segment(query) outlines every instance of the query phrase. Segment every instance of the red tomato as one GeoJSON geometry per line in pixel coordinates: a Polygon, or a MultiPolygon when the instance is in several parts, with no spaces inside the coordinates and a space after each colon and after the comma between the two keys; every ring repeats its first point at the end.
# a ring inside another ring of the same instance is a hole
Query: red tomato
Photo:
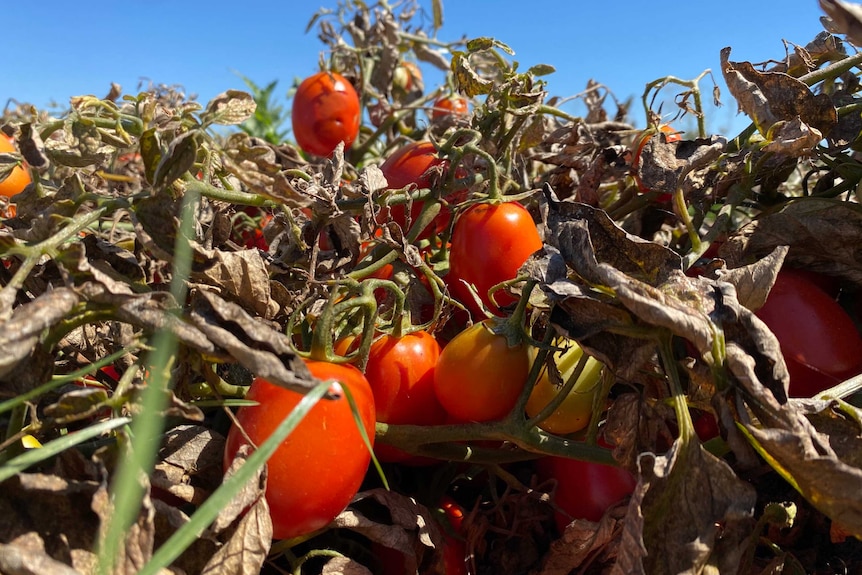
{"type": "MultiPolygon", "coordinates": [[[[8,176],[0,182],[0,196],[11,197],[23,191],[24,188],[32,182],[31,178],[28,170],[20,165],[12,169],[8,176]]],[[[0,153],[16,153],[17,151],[13,139],[4,134],[0,134],[0,153]]]]}
{"type": "Polygon", "coordinates": [[[305,79],[298,88],[294,97],[292,111],[292,123],[294,135],[298,144],[305,152],[321,156],[329,156],[339,143],[343,141],[347,151],[358,134],[361,119],[359,98],[353,86],[342,75],[332,72],[320,72],[305,79]]]}
{"type": "Polygon", "coordinates": [[[607,509],[632,493],[636,484],[635,478],[625,469],[610,465],[600,464],[567,458],[549,456],[536,459],[536,469],[541,480],[555,479],[557,483],[554,499],[555,504],[565,513],[556,512],[555,517],[558,529],[562,532],[573,519],[584,519],[595,522],[599,521],[607,509]]]}
{"type": "MultiPolygon", "coordinates": [[[[475,285],[482,302],[494,313],[500,313],[499,308],[491,304],[488,291],[492,286],[515,277],[519,268],[533,252],[541,248],[543,244],[530,213],[520,204],[513,201],[497,204],[486,203],[473,205],[461,214],[456,221],[451,240],[449,273],[444,278],[454,298],[465,304],[474,316],[482,317],[482,312],[477,306],[464,282],[475,285]]],[[[496,300],[501,306],[516,302],[515,298],[501,290],[494,295],[496,300]]]]}
{"type": "MultiPolygon", "coordinates": [[[[642,151],[647,142],[654,134],[649,134],[645,136],[642,136],[639,140],[632,158],[631,167],[631,172],[638,186],[639,190],[643,193],[651,191],[640,179],[638,175],[638,168],[642,151]]],[[[659,127],[659,130],[665,134],[665,141],[669,143],[681,141],[681,134],[669,125],[665,124],[659,127]]],[[[656,202],[668,202],[671,198],[671,194],[661,194],[656,197],[656,202]]]]}
{"type": "Polygon", "coordinates": [[[720,429],[715,416],[711,412],[703,411],[693,411],[692,414],[694,429],[700,441],[705,442],[717,437],[720,435],[720,429]]]}
{"type": "Polygon", "coordinates": [[[434,101],[431,114],[432,120],[439,120],[451,116],[467,116],[469,112],[469,107],[468,100],[462,96],[454,95],[442,96],[434,101]]]}
{"type": "Polygon", "coordinates": [[[512,410],[526,382],[532,362],[532,350],[525,342],[510,348],[505,336],[494,334],[487,320],[476,324],[459,333],[443,348],[434,373],[434,385],[437,396],[444,409],[456,420],[465,422],[472,421],[488,421],[501,418],[512,410]]]}
{"type": "MultiPolygon", "coordinates": [[[[448,161],[439,157],[436,148],[431,142],[421,141],[408,144],[395,151],[380,167],[387,180],[390,189],[399,189],[413,185],[417,189],[430,188],[432,184],[429,170],[436,166],[448,167],[448,161]]],[[[406,223],[406,204],[398,204],[382,209],[377,216],[378,223],[383,223],[390,219],[405,229],[406,223]]],[[[447,229],[451,216],[451,211],[443,206],[434,221],[421,232],[418,239],[423,239],[447,229]]],[[[411,225],[421,213],[423,202],[417,201],[412,204],[410,212],[411,225]]],[[[447,197],[447,202],[456,203],[465,197],[467,191],[457,191],[447,197]]]]}
{"type": "Polygon", "coordinates": [[[790,375],[789,396],[794,397],[810,397],[849,378],[862,372],[862,340],[851,318],[835,300],[804,275],[789,269],[781,269],[765,303],[756,313],[777,337],[790,375]]]}
{"type": "MultiPolygon", "coordinates": [[[[378,421],[395,424],[428,425],[438,425],[444,423],[446,414],[436,397],[434,389],[434,372],[440,353],[440,346],[432,335],[424,331],[417,331],[397,339],[388,335],[382,336],[372,344],[365,370],[366,377],[373,391],[378,421]]],[[[378,444],[374,450],[380,460],[388,462],[402,461],[412,458],[409,454],[389,446],[378,444]]]]}
{"type": "MultiPolygon", "coordinates": [[[[370,456],[355,422],[346,395],[333,399],[319,401],[275,452],[268,462],[268,477],[266,493],[273,524],[273,538],[278,539],[294,538],[324,527],[345,508],[360,487],[370,461],[370,456]]],[[[241,407],[236,414],[237,419],[251,440],[258,445],[267,439],[281,422],[302,399],[302,395],[270,383],[264,379],[255,378],[245,399],[257,401],[260,405],[241,407]]],[[[367,434],[372,442],[374,437],[375,412],[373,394],[367,381],[360,371],[352,366],[313,361],[306,361],[313,377],[323,380],[334,380],[347,387],[353,395],[367,434]]],[[[238,449],[246,442],[238,427],[233,426],[228,433],[224,461],[225,470],[229,467],[238,449]]]]}

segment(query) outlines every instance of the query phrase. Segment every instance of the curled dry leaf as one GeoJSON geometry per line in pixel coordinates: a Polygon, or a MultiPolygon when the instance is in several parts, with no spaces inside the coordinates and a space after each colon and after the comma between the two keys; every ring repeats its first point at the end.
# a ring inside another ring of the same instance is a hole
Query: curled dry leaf
{"type": "Polygon", "coordinates": [[[833,32],[846,35],[851,42],[857,46],[862,46],[862,7],[855,3],[846,2],[839,0],[819,0],[820,7],[828,14],[830,20],[829,26],[833,32]]]}
{"type": "Polygon", "coordinates": [[[735,267],[765,256],[779,246],[790,246],[785,260],[792,266],[847,279],[862,286],[862,262],[859,258],[857,247],[862,241],[862,206],[856,203],[830,198],[804,198],[787,203],[781,210],[766,214],[744,227],[720,247],[719,254],[727,260],[729,267],[735,267]]]}
{"type": "Polygon", "coordinates": [[[257,105],[253,97],[249,94],[245,92],[237,90],[229,90],[218,95],[207,104],[203,117],[204,120],[220,125],[233,125],[240,124],[253,115],[254,115],[257,105]]]}
{"type": "Polygon", "coordinates": [[[618,559],[611,573],[701,573],[712,567],[721,573],[736,573],[745,548],[744,543],[751,531],[757,494],[750,484],[738,478],[729,465],[708,452],[695,440],[683,441],[677,440],[667,455],[659,456],[646,452],[639,457],[639,481],[628,507],[618,559]]]}
{"type": "Polygon", "coordinates": [[[543,559],[537,575],[567,575],[580,567],[586,567],[585,563],[590,565],[608,563],[614,559],[619,542],[622,524],[621,517],[617,517],[614,513],[606,513],[598,524],[582,519],[576,520],[569,524],[559,538],[552,542],[549,550],[543,559]]]}
{"type": "Polygon", "coordinates": [[[723,328],[725,339],[736,337],[741,340],[741,348],[754,355],[761,365],[778,366],[775,370],[763,370],[762,381],[782,401],[786,399],[786,368],[775,336],[745,308],[739,305],[733,284],[701,277],[690,278],[683,273],[679,256],[669,249],[626,233],[601,210],[582,204],[550,201],[547,205],[545,221],[548,241],[555,246],[573,274],[557,277],[539,276],[545,280],[541,287],[554,305],[551,316],[552,323],[625,379],[634,380],[645,363],[654,356],[656,329],[662,329],[691,342],[703,358],[711,363],[714,337],[723,328]],[[627,334],[639,333],[638,338],[627,334]]]}
{"type": "Polygon", "coordinates": [[[152,485],[165,491],[185,502],[200,505],[221,483],[223,478],[222,461],[225,442],[224,437],[203,426],[193,425],[181,425],[168,431],[165,435],[151,478],[152,485]]]}
{"type": "Polygon", "coordinates": [[[372,575],[372,572],[366,567],[360,563],[348,557],[336,557],[329,560],[323,567],[321,571],[321,575],[372,575]]]}
{"type": "Polygon", "coordinates": [[[415,572],[419,565],[426,561],[423,557],[428,553],[434,553],[435,560],[439,559],[442,542],[442,535],[428,509],[411,498],[396,492],[382,489],[374,489],[357,494],[349,507],[333,520],[332,526],[349,529],[362,534],[374,542],[399,551],[404,555],[405,572],[415,572]],[[377,507],[382,506],[389,512],[391,524],[379,523],[370,519],[360,509],[367,506],[377,507]]]}
{"type": "Polygon", "coordinates": [[[653,191],[671,194],[680,186],[686,195],[698,186],[703,173],[717,160],[724,150],[727,142],[725,138],[718,136],[668,143],[662,134],[661,138],[651,137],[643,146],[637,168],[638,176],[643,186],[653,191]]]}
{"type": "MultiPolygon", "coordinates": [[[[28,359],[36,346],[43,331],[65,318],[80,301],[79,296],[72,290],[60,287],[39,296],[31,302],[16,307],[11,313],[4,311],[4,319],[0,324],[0,376],[0,380],[12,372],[21,361],[28,359]]],[[[13,393],[20,393],[28,389],[21,389],[22,382],[11,382],[13,393]]],[[[4,294],[11,293],[14,298],[14,291],[4,289],[4,294]]]]}
{"type": "Polygon", "coordinates": [[[721,50],[721,60],[722,72],[731,94],[737,99],[740,109],[750,116],[761,131],[766,134],[779,121],[789,122],[798,119],[809,127],[827,137],[839,118],[829,95],[823,93],[816,95],[802,82],[783,72],[758,72],[750,62],[729,62],[731,48],[727,47],[721,50]]]}

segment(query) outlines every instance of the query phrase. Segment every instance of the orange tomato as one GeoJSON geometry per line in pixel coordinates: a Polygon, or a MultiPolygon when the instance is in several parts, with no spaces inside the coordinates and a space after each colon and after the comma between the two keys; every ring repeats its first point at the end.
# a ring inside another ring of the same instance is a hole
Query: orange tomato
{"type": "MultiPolygon", "coordinates": [[[[0,195],[7,197],[11,197],[21,192],[28,185],[32,182],[29,172],[24,166],[20,165],[12,169],[7,177],[0,182],[0,195]]],[[[4,135],[0,135],[0,153],[16,153],[17,151],[13,139],[4,135]]]]}

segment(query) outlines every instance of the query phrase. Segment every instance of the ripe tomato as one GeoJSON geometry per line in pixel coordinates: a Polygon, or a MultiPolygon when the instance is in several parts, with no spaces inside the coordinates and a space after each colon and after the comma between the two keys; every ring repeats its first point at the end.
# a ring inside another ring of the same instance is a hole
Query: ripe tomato
{"type": "MultiPolygon", "coordinates": [[[[418,331],[397,338],[385,334],[372,344],[365,370],[366,377],[373,391],[378,421],[395,424],[428,425],[438,425],[444,423],[446,414],[436,397],[434,389],[434,371],[441,352],[439,344],[432,335],[424,331],[418,331]]],[[[378,444],[374,451],[381,461],[389,462],[402,461],[411,458],[409,454],[389,446],[378,444]]]]}
{"type": "MultiPolygon", "coordinates": [[[[444,278],[453,297],[466,305],[474,316],[482,316],[482,312],[475,303],[465,283],[475,285],[482,302],[494,313],[500,313],[499,308],[491,303],[487,292],[492,286],[515,277],[519,268],[533,252],[541,248],[543,244],[530,213],[520,204],[513,201],[497,204],[484,203],[473,205],[461,214],[456,221],[451,240],[449,273],[444,278]]],[[[501,290],[494,295],[496,300],[501,306],[516,302],[515,298],[501,290]]]]}
{"type": "MultiPolygon", "coordinates": [[[[556,410],[547,418],[538,424],[540,428],[552,433],[563,435],[576,432],[586,427],[591,417],[594,395],[600,384],[602,364],[593,357],[588,357],[576,384],[556,410]]],[[[556,397],[560,389],[550,378],[546,368],[539,378],[526,404],[526,413],[532,418],[542,411],[546,405],[556,397]]],[[[583,354],[583,350],[573,341],[572,347],[562,352],[553,353],[564,384],[572,376],[583,354]]]]}
{"type": "MultiPolygon", "coordinates": [[[[643,184],[638,174],[638,168],[640,161],[640,157],[644,147],[653,134],[647,134],[639,139],[632,158],[631,165],[631,173],[634,178],[639,189],[643,193],[649,192],[650,188],[643,184]]],[[[666,124],[659,126],[659,130],[665,134],[665,141],[669,143],[681,141],[682,137],[674,128],[666,124]]],[[[671,198],[671,194],[661,194],[655,198],[657,202],[668,202],[671,198]]]]}
{"type": "Polygon", "coordinates": [[[636,484],[635,477],[624,468],[561,457],[546,456],[536,460],[536,469],[541,480],[555,479],[557,483],[554,502],[564,513],[556,512],[555,520],[560,533],[574,519],[584,519],[595,522],[599,521],[608,508],[632,493],[636,484]]]}
{"type": "Polygon", "coordinates": [[[765,303],[756,313],[777,337],[790,375],[789,396],[794,397],[810,397],[846,379],[862,372],[862,340],[851,318],[838,303],[806,276],[789,269],[781,269],[765,303]]]}
{"type": "Polygon", "coordinates": [[[467,116],[469,112],[469,107],[468,100],[462,96],[454,95],[444,95],[435,100],[433,104],[431,115],[431,120],[438,120],[452,116],[467,116]]]}
{"type": "MultiPolygon", "coordinates": [[[[12,169],[12,170],[4,180],[0,181],[0,196],[11,197],[23,191],[24,188],[32,182],[31,178],[27,169],[19,165],[12,169]]],[[[13,139],[3,134],[0,134],[0,153],[16,153],[17,151],[13,139]]]]}
{"type": "MultiPolygon", "coordinates": [[[[324,527],[345,508],[360,487],[370,461],[370,453],[366,448],[356,424],[346,396],[319,400],[268,461],[268,476],[266,493],[273,524],[273,538],[278,539],[294,538],[324,527]]],[[[251,440],[258,445],[267,439],[281,422],[303,398],[302,394],[274,385],[261,378],[255,378],[246,397],[260,404],[240,408],[235,416],[251,440]]],[[[306,364],[314,377],[324,380],[335,380],[350,390],[356,402],[362,422],[370,440],[374,438],[375,412],[373,395],[367,380],[356,367],[308,360],[306,364]]],[[[225,470],[229,467],[237,451],[246,441],[238,428],[233,426],[228,433],[224,461],[225,470]]]]}
{"type": "MultiPolygon", "coordinates": [[[[417,189],[430,188],[433,183],[429,170],[436,166],[448,167],[448,161],[439,157],[436,148],[431,142],[420,141],[408,144],[395,151],[380,167],[387,180],[390,189],[400,189],[412,185],[417,189]]],[[[383,223],[390,219],[404,228],[407,224],[406,211],[406,204],[398,204],[382,209],[377,216],[378,223],[383,223]]],[[[423,230],[418,239],[424,239],[447,228],[451,217],[451,211],[446,207],[442,207],[440,212],[430,225],[423,230]]],[[[411,225],[421,213],[423,202],[417,201],[412,204],[410,211],[411,225]]],[[[465,197],[467,191],[457,191],[447,197],[447,201],[456,203],[465,197]]]]}
{"type": "Polygon", "coordinates": [[[361,119],[359,98],[351,83],[339,74],[332,72],[320,72],[305,79],[298,88],[294,97],[292,109],[292,123],[294,135],[298,144],[305,152],[321,156],[329,156],[339,143],[344,141],[345,151],[349,148],[358,134],[361,119]]]}
{"type": "Polygon", "coordinates": [[[513,409],[528,377],[533,355],[530,347],[525,342],[510,348],[505,336],[494,334],[488,319],[470,327],[458,334],[443,348],[434,373],[434,386],[439,401],[448,414],[458,421],[488,421],[502,418],[513,409]]]}

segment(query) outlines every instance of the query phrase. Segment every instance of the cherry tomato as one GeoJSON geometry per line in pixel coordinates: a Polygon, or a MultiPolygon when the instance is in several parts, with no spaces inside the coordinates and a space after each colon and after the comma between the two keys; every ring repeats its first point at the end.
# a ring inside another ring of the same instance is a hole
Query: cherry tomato
{"type": "Polygon", "coordinates": [[[635,478],[626,470],[620,467],[567,458],[547,456],[536,460],[536,469],[541,480],[555,479],[557,483],[553,502],[564,512],[555,514],[555,520],[560,533],[574,519],[584,519],[595,522],[599,521],[607,509],[632,493],[636,484],[635,478]]]}
{"type": "MultiPolygon", "coordinates": [[[[653,134],[648,134],[639,138],[633,157],[632,155],[631,172],[638,186],[639,190],[643,193],[649,192],[650,188],[643,184],[638,174],[638,168],[640,161],[640,157],[644,147],[653,134]]],[[[665,124],[659,127],[659,130],[665,134],[665,141],[669,143],[681,141],[682,137],[674,128],[669,125],[665,124]]],[[[668,202],[671,198],[671,194],[661,194],[656,197],[656,202],[668,202]]]]}
{"type": "MultiPolygon", "coordinates": [[[[444,279],[453,297],[466,305],[474,316],[482,317],[482,312],[475,303],[465,283],[474,285],[483,303],[494,313],[500,313],[500,309],[491,303],[488,292],[491,287],[499,283],[516,277],[518,270],[531,254],[543,246],[536,226],[528,211],[515,201],[496,204],[486,203],[472,205],[457,218],[452,235],[450,253],[450,269],[444,279]]],[[[515,298],[501,290],[495,293],[495,299],[499,305],[507,305],[516,302],[515,298]]]]}
{"type": "Polygon", "coordinates": [[[777,337],[790,375],[789,396],[794,397],[810,397],[849,378],[862,372],[862,340],[852,320],[842,307],[824,291],[804,275],[789,269],[781,269],[765,303],[756,313],[777,337]]]}
{"type": "Polygon", "coordinates": [[[434,101],[432,108],[431,116],[432,120],[438,120],[452,116],[467,116],[469,112],[469,107],[468,100],[462,96],[454,95],[444,95],[434,101]]]}
{"type": "Polygon", "coordinates": [[[424,87],[423,76],[421,70],[417,64],[411,61],[404,60],[396,68],[393,75],[393,86],[408,94],[415,92],[421,93],[424,87]]]}
{"type": "Polygon", "coordinates": [[[443,348],[434,373],[434,386],[438,399],[445,410],[456,420],[465,422],[472,421],[488,421],[502,418],[513,409],[528,377],[532,361],[532,350],[525,342],[510,348],[505,336],[495,334],[490,328],[489,319],[469,327],[458,334],[443,348]]]}
{"type": "MultiPolygon", "coordinates": [[[[576,432],[585,427],[590,421],[594,396],[600,384],[602,364],[593,357],[588,357],[575,385],[557,409],[548,417],[537,425],[538,427],[555,434],[563,435],[576,432]]],[[[526,404],[526,411],[529,417],[535,417],[552,400],[558,395],[560,389],[550,378],[546,368],[539,378],[526,404]]],[[[584,351],[573,341],[571,347],[565,351],[553,353],[564,384],[573,375],[584,351]]]]}
{"type": "MultiPolygon", "coordinates": [[[[446,414],[436,397],[434,389],[434,371],[441,352],[439,344],[432,335],[424,331],[417,331],[398,338],[385,335],[376,340],[371,346],[365,372],[366,377],[373,391],[378,421],[395,424],[428,425],[438,425],[444,423],[446,414]]],[[[381,461],[389,462],[404,461],[412,457],[408,454],[390,446],[378,444],[374,451],[381,461]]]]}
{"type": "MultiPolygon", "coordinates": [[[[335,399],[321,399],[307,414],[300,423],[278,448],[268,462],[268,477],[266,493],[273,524],[273,538],[278,539],[294,538],[324,527],[345,508],[360,487],[370,461],[370,454],[361,437],[345,394],[335,399]]],[[[275,385],[261,378],[255,378],[246,397],[260,404],[239,408],[236,418],[253,443],[257,445],[263,442],[302,399],[303,395],[275,385]]],[[[359,370],[352,366],[307,360],[308,367],[314,377],[323,380],[333,380],[348,388],[352,394],[369,439],[373,442],[375,418],[374,398],[368,382],[359,370]]],[[[246,441],[238,427],[233,426],[228,433],[224,461],[225,470],[229,467],[237,451],[246,441]]]]}
{"type": "Polygon", "coordinates": [[[294,97],[292,111],[292,123],[294,135],[298,144],[305,152],[321,156],[329,156],[339,143],[344,141],[345,151],[349,148],[358,134],[361,119],[359,98],[351,83],[339,74],[332,72],[320,72],[305,79],[298,88],[294,97]]]}
{"type": "MultiPolygon", "coordinates": [[[[421,141],[408,144],[395,151],[380,167],[387,180],[390,189],[399,189],[413,185],[417,189],[429,188],[432,186],[431,169],[437,166],[448,167],[448,161],[439,157],[436,148],[431,142],[421,141]]],[[[382,209],[377,216],[378,223],[383,223],[390,219],[404,228],[407,224],[406,211],[406,204],[398,204],[382,209]]],[[[427,226],[419,235],[418,239],[424,239],[447,228],[451,217],[451,212],[448,207],[441,207],[440,213],[436,216],[431,225],[427,226]]],[[[420,214],[425,202],[417,201],[412,203],[410,214],[411,226],[420,214]]],[[[447,202],[456,203],[464,199],[467,190],[463,190],[447,195],[447,202]]],[[[458,170],[459,177],[464,170],[458,170]]]]}
{"type": "Polygon", "coordinates": [[[700,441],[705,442],[717,437],[720,435],[720,429],[715,416],[712,412],[693,410],[692,415],[694,429],[700,441]]]}
{"type": "Polygon", "coordinates": [[[272,214],[266,213],[252,207],[248,207],[243,211],[253,218],[259,215],[259,219],[256,225],[252,227],[248,226],[248,220],[242,220],[239,231],[239,238],[245,247],[251,249],[256,248],[264,251],[268,251],[269,245],[264,235],[263,230],[272,218],[272,214]]]}
{"type": "MultiPolygon", "coordinates": [[[[20,165],[12,169],[12,170],[4,180],[0,181],[0,196],[11,197],[23,191],[26,186],[32,182],[29,171],[20,165]]],[[[0,153],[16,153],[17,151],[13,139],[3,134],[0,134],[0,153]]]]}

